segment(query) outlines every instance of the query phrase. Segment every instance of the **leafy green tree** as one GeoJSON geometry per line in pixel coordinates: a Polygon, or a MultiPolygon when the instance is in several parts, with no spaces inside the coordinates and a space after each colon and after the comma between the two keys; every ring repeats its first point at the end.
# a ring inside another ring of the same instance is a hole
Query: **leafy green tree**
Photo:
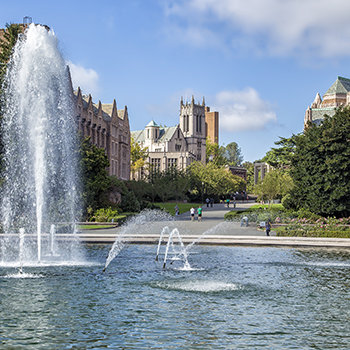
{"type": "Polygon", "coordinates": [[[139,171],[141,168],[145,168],[147,165],[146,160],[148,156],[148,149],[147,147],[143,149],[141,147],[135,140],[132,135],[131,138],[131,143],[130,154],[131,152],[130,164],[132,176],[133,180],[135,177],[135,173],[139,171]]]}
{"type": "MultiPolygon", "coordinates": [[[[15,45],[18,39],[19,34],[22,32],[22,28],[17,24],[10,24],[6,23],[6,26],[3,39],[0,39],[0,123],[2,123],[2,117],[4,113],[5,105],[6,103],[4,93],[5,83],[5,79],[7,67],[15,45]]],[[[0,129],[0,173],[3,167],[2,155],[4,152],[4,148],[1,131],[0,129]]]]}
{"type": "Polygon", "coordinates": [[[289,201],[291,207],[308,209],[312,212],[324,216],[336,216],[338,217],[350,215],[350,111],[348,107],[338,109],[333,117],[326,116],[320,126],[310,125],[303,135],[292,136],[297,148],[291,160],[291,170],[290,172],[294,182],[294,188],[291,192],[291,197],[292,201],[289,201]]]}
{"type": "Polygon", "coordinates": [[[259,194],[261,199],[265,198],[269,200],[270,204],[273,199],[281,198],[285,196],[293,187],[293,181],[291,177],[288,172],[280,169],[275,169],[266,174],[263,180],[259,180],[259,182],[255,188],[255,193],[259,194]]]}
{"type": "Polygon", "coordinates": [[[10,24],[6,23],[4,35],[3,39],[0,39],[0,89],[4,81],[4,78],[6,73],[7,65],[9,61],[13,51],[13,49],[18,39],[19,34],[23,32],[23,28],[18,24],[10,24]]]}
{"type": "Polygon", "coordinates": [[[231,142],[225,147],[225,151],[224,155],[227,160],[228,164],[228,165],[235,166],[239,166],[242,164],[244,157],[242,153],[241,149],[236,142],[231,142]]]}
{"type": "Polygon", "coordinates": [[[242,164],[242,165],[247,171],[247,180],[246,189],[248,193],[253,193],[254,185],[254,164],[251,162],[247,161],[242,164]]]}
{"type": "Polygon", "coordinates": [[[234,175],[223,166],[219,167],[214,163],[211,162],[204,166],[201,162],[193,162],[189,167],[190,176],[191,180],[191,189],[201,193],[204,188],[205,192],[205,195],[212,197],[217,197],[238,191],[244,190],[245,185],[245,181],[241,178],[234,175]]]}
{"type": "Polygon", "coordinates": [[[212,162],[219,166],[226,165],[227,161],[225,157],[225,148],[222,146],[220,146],[216,143],[211,141],[209,137],[206,140],[206,162],[212,162]]]}
{"type": "Polygon", "coordinates": [[[85,138],[82,138],[80,146],[82,185],[82,195],[84,206],[84,208],[90,207],[94,210],[103,207],[107,204],[107,191],[111,185],[111,181],[108,175],[107,169],[109,166],[109,161],[104,149],[97,147],[90,142],[90,136],[85,138]]]}

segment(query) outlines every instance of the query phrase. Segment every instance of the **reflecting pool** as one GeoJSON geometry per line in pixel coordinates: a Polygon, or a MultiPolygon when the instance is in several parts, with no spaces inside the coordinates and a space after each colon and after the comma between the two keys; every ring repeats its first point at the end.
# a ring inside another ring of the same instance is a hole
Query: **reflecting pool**
{"type": "MultiPolygon", "coordinates": [[[[110,264],[106,272],[102,272],[110,247],[106,245],[91,245],[86,248],[86,262],[79,265],[26,267],[21,274],[16,269],[3,267],[0,271],[0,339],[1,349],[242,349],[350,349],[350,313],[349,309],[350,289],[350,253],[344,250],[259,248],[206,246],[194,246],[188,258],[191,267],[183,269],[183,261],[175,261],[163,268],[163,259],[155,260],[157,247],[153,245],[127,245],[110,264]]],[[[160,255],[165,251],[163,246],[160,255]]]]}

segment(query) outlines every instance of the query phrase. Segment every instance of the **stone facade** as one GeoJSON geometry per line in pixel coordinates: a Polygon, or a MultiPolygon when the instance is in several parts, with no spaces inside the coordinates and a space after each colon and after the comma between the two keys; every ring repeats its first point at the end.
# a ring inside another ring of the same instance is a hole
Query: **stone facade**
{"type": "Polygon", "coordinates": [[[117,176],[120,180],[128,180],[130,177],[130,129],[129,124],[128,111],[126,106],[122,109],[117,109],[116,101],[114,100],[112,104],[102,104],[100,101],[96,104],[93,103],[91,95],[83,95],[79,87],[74,93],[76,104],[76,116],[78,128],[81,132],[83,137],[90,136],[92,144],[105,149],[110,165],[108,170],[109,174],[117,176]]]}
{"type": "MultiPolygon", "coordinates": [[[[204,98],[202,104],[196,104],[193,95],[191,102],[184,103],[182,98],[180,104],[180,109],[179,124],[172,127],[162,127],[157,124],[153,120],[146,126],[144,130],[134,131],[132,133],[134,140],[140,144],[141,148],[148,147],[148,157],[147,161],[152,169],[163,171],[172,166],[176,166],[180,169],[184,169],[194,161],[206,162],[206,110],[204,98]]],[[[137,179],[142,177],[143,173],[141,170],[139,173],[133,176],[137,179]]]]}
{"type": "Polygon", "coordinates": [[[254,182],[255,186],[258,182],[259,178],[259,172],[260,174],[260,180],[263,180],[266,174],[272,170],[273,168],[272,166],[267,163],[263,162],[264,163],[254,163],[254,182]]]}
{"type": "Polygon", "coordinates": [[[324,118],[325,115],[332,116],[335,114],[337,108],[341,106],[346,106],[350,104],[350,79],[345,78],[338,76],[337,79],[324,95],[323,98],[323,102],[319,93],[317,93],[314,102],[307,109],[305,113],[304,124],[304,129],[309,122],[319,125],[324,118]]]}

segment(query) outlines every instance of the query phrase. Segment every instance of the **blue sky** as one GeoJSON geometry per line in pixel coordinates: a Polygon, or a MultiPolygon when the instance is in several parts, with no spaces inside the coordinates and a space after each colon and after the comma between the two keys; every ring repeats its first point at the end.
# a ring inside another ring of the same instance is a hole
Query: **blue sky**
{"type": "Polygon", "coordinates": [[[159,0],[42,1],[28,1],[18,0],[12,3],[7,1],[1,5],[0,18],[0,27],[4,27],[6,23],[21,23],[24,16],[31,16],[34,22],[48,25],[57,35],[61,52],[70,65],[75,87],[80,86],[85,94],[91,94],[95,102],[110,103],[116,98],[118,108],[128,107],[131,130],[141,130],[152,118],[159,124],[171,126],[179,123],[179,107],[181,96],[190,101],[192,94],[199,103],[205,97],[206,104],[220,113],[220,127],[219,140],[220,146],[235,141],[241,148],[245,160],[253,161],[262,158],[280,137],[287,137],[302,131],[305,110],[313,101],[317,92],[323,95],[336,79],[338,75],[350,78],[350,23],[349,18],[350,2],[345,0],[159,0]]]}

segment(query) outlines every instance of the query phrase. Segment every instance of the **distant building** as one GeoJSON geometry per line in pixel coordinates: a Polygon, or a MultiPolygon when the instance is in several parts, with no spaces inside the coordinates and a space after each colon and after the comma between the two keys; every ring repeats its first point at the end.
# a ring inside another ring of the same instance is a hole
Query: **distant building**
{"type": "Polygon", "coordinates": [[[116,101],[114,100],[112,104],[102,104],[100,101],[96,104],[93,103],[91,95],[83,95],[79,87],[78,90],[74,92],[76,104],[77,125],[83,136],[90,136],[92,144],[105,149],[110,165],[108,171],[110,175],[114,175],[123,180],[130,180],[130,131],[128,113],[126,105],[123,109],[117,109],[116,101]]]}
{"type": "Polygon", "coordinates": [[[254,185],[256,185],[258,183],[259,179],[262,180],[264,179],[265,175],[273,169],[273,167],[267,163],[263,162],[261,163],[254,163],[254,185]]]}
{"type": "MultiPolygon", "coordinates": [[[[151,168],[156,170],[163,171],[175,165],[178,169],[184,169],[194,161],[200,161],[205,164],[206,160],[206,133],[211,132],[214,136],[216,131],[212,132],[210,128],[215,127],[218,129],[218,119],[216,124],[210,123],[209,127],[206,127],[207,122],[206,117],[206,112],[211,110],[205,106],[204,98],[201,104],[196,104],[193,95],[191,102],[184,103],[181,98],[180,107],[179,124],[172,127],[164,127],[160,126],[153,120],[142,130],[131,132],[135,142],[139,143],[141,148],[148,147],[148,162],[151,168]]],[[[142,169],[139,174],[135,174],[135,178],[140,178],[144,174],[142,169]]]]}
{"type": "Polygon", "coordinates": [[[247,181],[247,169],[244,168],[239,166],[228,166],[228,168],[231,172],[232,174],[240,177],[244,180],[247,181]]]}
{"type": "Polygon", "coordinates": [[[205,130],[205,134],[206,138],[210,140],[213,143],[219,144],[219,113],[216,111],[210,111],[210,107],[206,106],[205,109],[205,125],[206,129],[205,130]]]}
{"type": "Polygon", "coordinates": [[[350,104],[350,79],[338,76],[336,81],[332,85],[323,96],[323,102],[319,93],[317,93],[314,101],[311,106],[307,108],[305,115],[304,122],[304,129],[307,125],[309,121],[318,125],[319,125],[324,118],[325,114],[331,117],[335,114],[337,108],[341,106],[346,106],[350,104]]]}

